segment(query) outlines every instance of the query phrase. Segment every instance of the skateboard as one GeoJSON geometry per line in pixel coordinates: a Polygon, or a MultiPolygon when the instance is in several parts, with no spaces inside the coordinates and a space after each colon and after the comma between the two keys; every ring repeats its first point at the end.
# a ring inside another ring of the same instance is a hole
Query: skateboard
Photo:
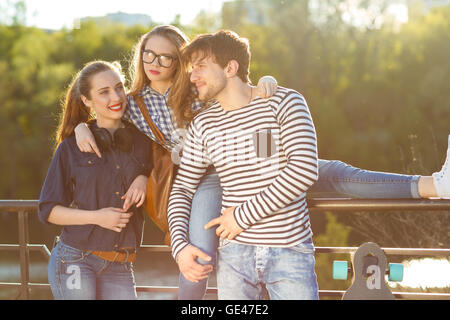
{"type": "Polygon", "coordinates": [[[385,253],[376,243],[369,242],[363,244],[357,249],[352,258],[352,264],[350,268],[347,261],[333,261],[333,279],[337,279],[346,280],[350,272],[353,274],[352,284],[343,295],[342,300],[394,300],[395,297],[387,286],[385,280],[385,274],[388,274],[389,281],[402,281],[403,277],[403,265],[398,263],[390,263],[387,267],[387,261],[385,253]]]}

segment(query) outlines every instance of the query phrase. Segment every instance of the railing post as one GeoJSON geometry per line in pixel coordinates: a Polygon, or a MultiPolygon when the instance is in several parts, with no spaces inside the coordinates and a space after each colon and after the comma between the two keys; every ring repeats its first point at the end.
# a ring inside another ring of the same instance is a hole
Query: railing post
{"type": "Polygon", "coordinates": [[[21,284],[20,295],[21,299],[28,300],[29,298],[29,291],[28,287],[29,283],[29,253],[28,244],[29,240],[28,225],[28,212],[23,210],[18,212],[18,226],[20,251],[20,262],[21,284]]]}

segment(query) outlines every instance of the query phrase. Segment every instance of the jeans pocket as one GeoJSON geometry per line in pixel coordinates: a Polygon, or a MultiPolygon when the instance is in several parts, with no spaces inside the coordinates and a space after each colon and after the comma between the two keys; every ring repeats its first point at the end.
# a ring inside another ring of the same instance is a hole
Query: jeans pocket
{"type": "Polygon", "coordinates": [[[86,256],[85,252],[81,250],[70,247],[66,245],[63,245],[61,249],[62,252],[60,256],[60,259],[62,263],[76,263],[82,261],[86,256]]]}
{"type": "Polygon", "coordinates": [[[300,253],[310,254],[314,254],[314,246],[312,242],[310,241],[305,241],[307,242],[300,243],[294,246],[288,248],[290,249],[300,253]]]}
{"type": "Polygon", "coordinates": [[[218,249],[219,250],[223,249],[228,246],[233,242],[229,241],[231,240],[219,238],[219,242],[218,249]]]}

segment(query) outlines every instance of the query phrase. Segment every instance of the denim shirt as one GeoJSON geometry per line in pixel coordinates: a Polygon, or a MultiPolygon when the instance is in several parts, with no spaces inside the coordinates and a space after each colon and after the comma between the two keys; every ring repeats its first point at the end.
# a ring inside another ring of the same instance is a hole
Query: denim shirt
{"type": "MultiPolygon", "coordinates": [[[[40,196],[38,208],[38,214],[40,221],[47,224],[50,211],[57,205],[87,210],[96,210],[108,207],[122,208],[124,200],[121,199],[137,176],[142,175],[148,176],[152,168],[151,149],[151,142],[148,138],[133,127],[132,131],[133,141],[133,149],[129,152],[124,152],[114,147],[102,151],[102,158],[98,158],[95,153],[83,153],[78,149],[74,135],[67,138],[58,146],[51,162],[40,196]]],[[[137,248],[141,245],[144,219],[141,210],[136,210],[134,206],[127,211],[134,213],[125,228],[119,233],[93,224],[64,226],[60,238],[63,243],[81,250],[88,250],[111,251],[126,248],[137,248]]]]}

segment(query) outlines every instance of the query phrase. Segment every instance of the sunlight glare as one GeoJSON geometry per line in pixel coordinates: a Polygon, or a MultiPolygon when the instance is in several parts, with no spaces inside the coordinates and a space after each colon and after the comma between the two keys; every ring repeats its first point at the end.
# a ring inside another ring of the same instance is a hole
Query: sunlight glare
{"type": "Polygon", "coordinates": [[[408,9],[404,4],[400,4],[399,3],[395,4],[391,4],[388,8],[387,11],[388,13],[393,15],[399,23],[406,23],[408,20],[408,9]]]}
{"type": "Polygon", "coordinates": [[[423,259],[417,259],[403,262],[404,268],[404,274],[403,281],[399,282],[388,282],[391,287],[402,286],[402,287],[421,288],[433,288],[437,287],[441,288],[450,287],[450,260],[444,258],[440,259],[425,258],[423,259]]]}

